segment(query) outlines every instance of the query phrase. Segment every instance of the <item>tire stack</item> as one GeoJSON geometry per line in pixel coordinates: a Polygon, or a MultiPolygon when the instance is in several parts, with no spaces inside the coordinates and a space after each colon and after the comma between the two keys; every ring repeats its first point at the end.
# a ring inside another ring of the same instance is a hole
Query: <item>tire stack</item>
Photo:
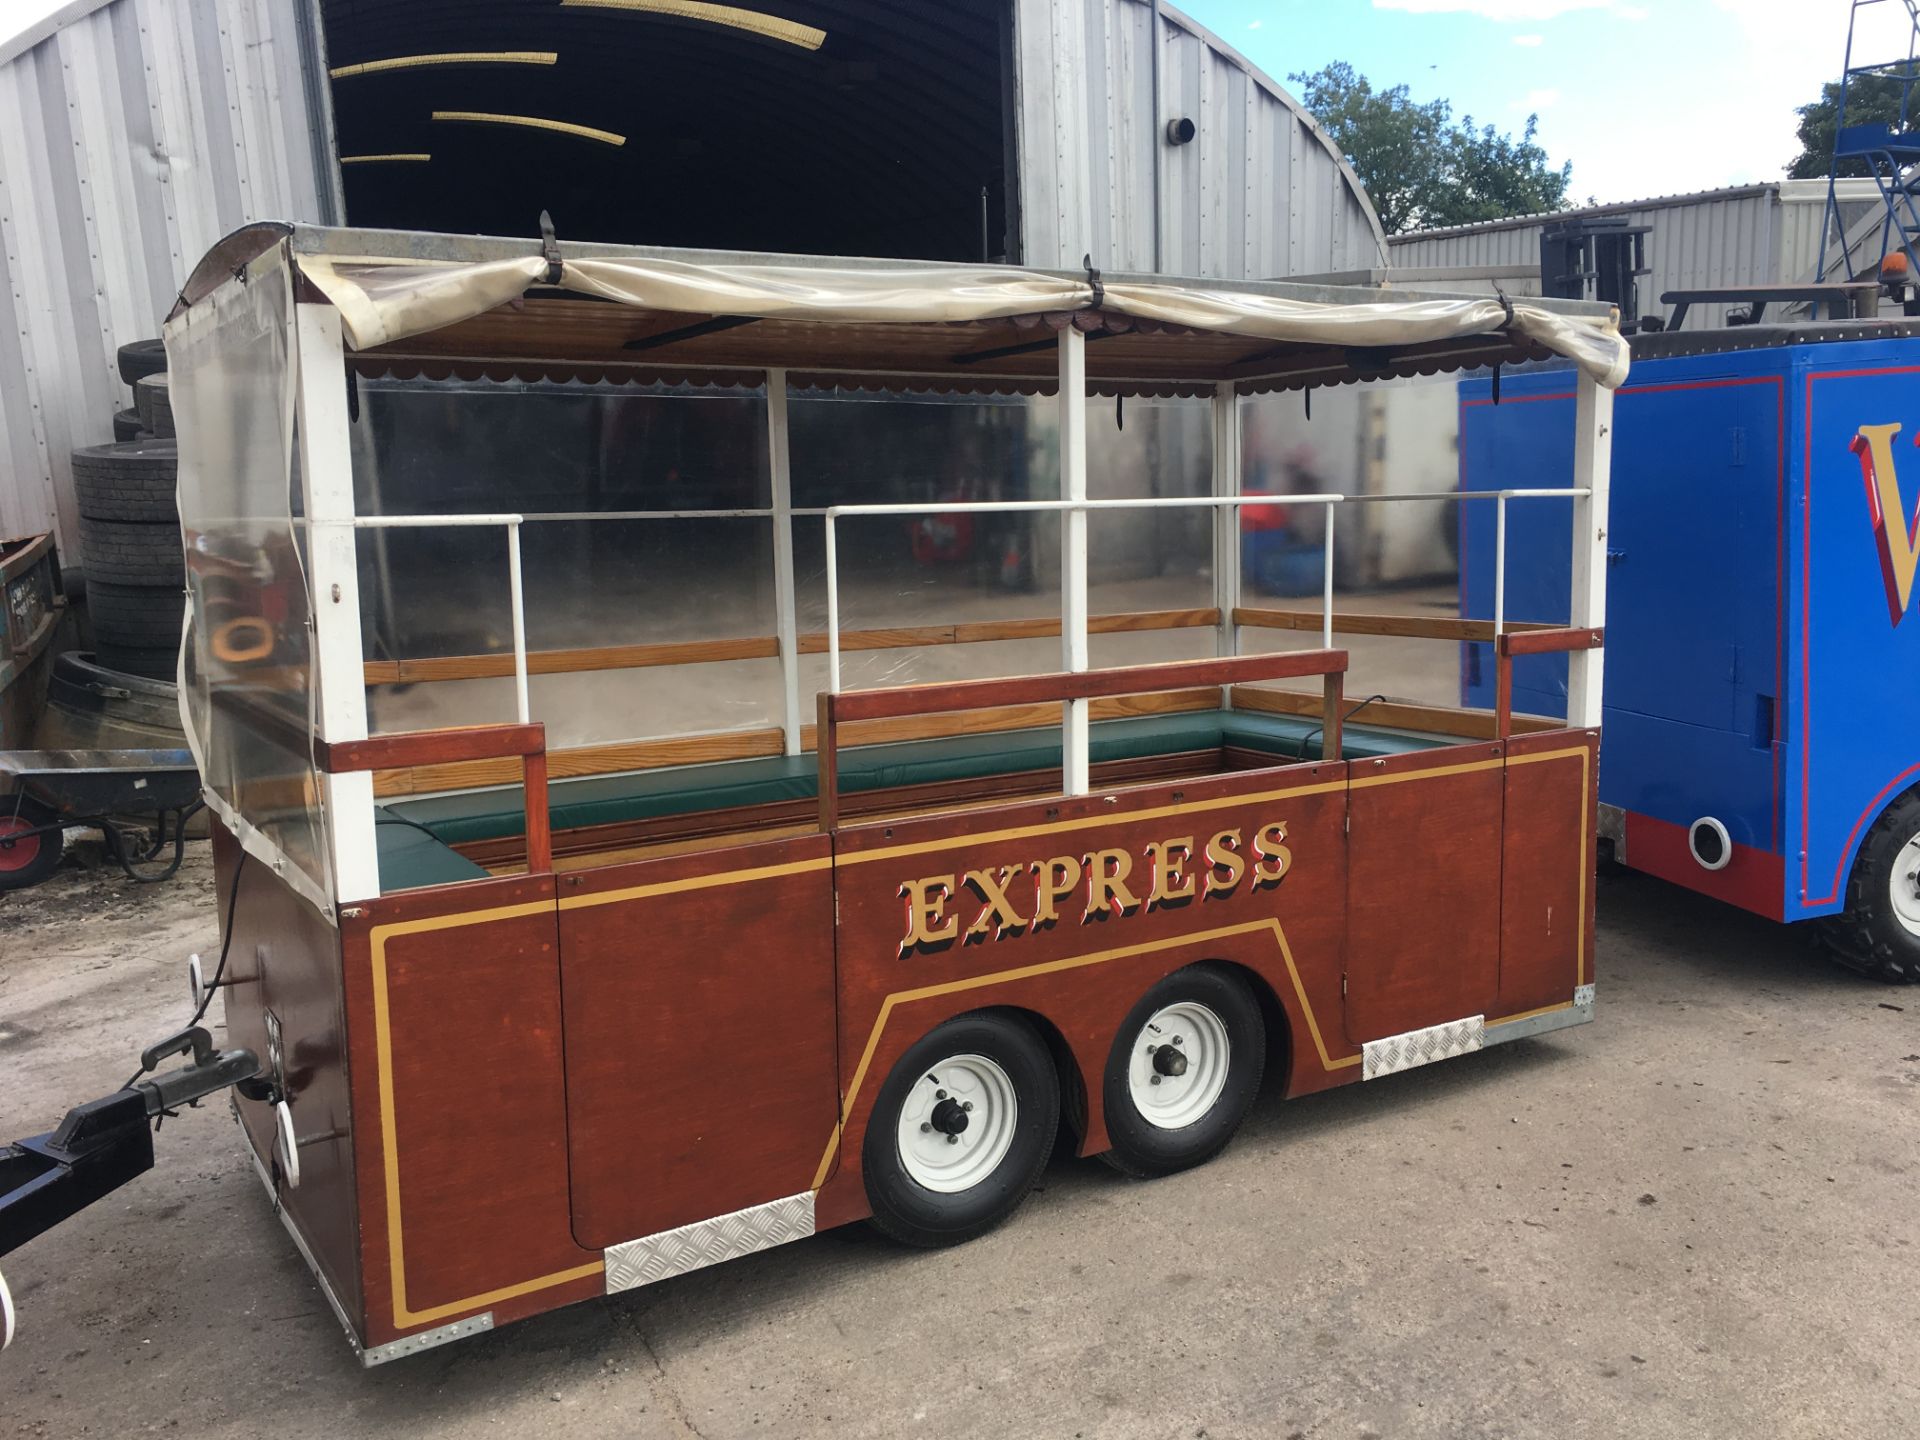
{"type": "Polygon", "coordinates": [[[158,340],[122,346],[118,354],[119,374],[135,393],[135,408],[115,415],[116,442],[72,451],[71,461],[87,577],[86,595],[99,665],[136,675],[171,680],[175,673],[184,606],[184,562],[176,502],[177,458],[165,372],[165,353],[158,340]]]}

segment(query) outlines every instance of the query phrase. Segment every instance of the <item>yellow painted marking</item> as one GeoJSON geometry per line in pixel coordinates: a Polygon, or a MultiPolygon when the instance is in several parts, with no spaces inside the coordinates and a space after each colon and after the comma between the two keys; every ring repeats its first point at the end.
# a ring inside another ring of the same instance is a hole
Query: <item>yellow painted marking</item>
{"type": "Polygon", "coordinates": [[[553,902],[541,901],[376,926],[369,932],[376,1054],[389,1251],[389,1268],[396,1328],[425,1324],[605,1271],[601,1260],[420,1311],[412,1310],[407,1304],[394,1090],[392,1076],[392,1043],[387,984],[386,947],[390,938],[531,916],[553,914],[553,902]]]}
{"type": "Polygon", "coordinates": [[[395,153],[340,156],[338,162],[343,165],[383,163],[428,163],[431,159],[430,153],[395,153]]]}
{"type": "Polygon", "coordinates": [[[812,859],[750,869],[691,876],[682,879],[592,894],[563,896],[558,903],[560,910],[580,909],[624,901],[729,885],[831,868],[833,862],[829,855],[812,859]]]}
{"type": "Polygon", "coordinates": [[[1073,820],[968,834],[841,855],[837,862],[843,867],[974,844],[987,844],[1051,834],[1265,803],[1281,799],[1343,791],[1347,786],[1345,780],[1310,784],[1261,793],[1127,811],[1113,810],[1073,820]]]}
{"type": "Polygon", "coordinates": [[[832,1129],[813,1183],[816,1192],[824,1184],[841,1141],[845,1125],[864,1082],[886,1024],[895,1008],[912,1002],[1146,954],[1269,931],[1277,942],[1322,1067],[1330,1073],[1362,1062],[1360,1053],[1336,1058],[1330,1055],[1279,920],[1269,918],[1086,954],[894,993],[884,998],[843,1102],[840,1122],[832,1129]]]}

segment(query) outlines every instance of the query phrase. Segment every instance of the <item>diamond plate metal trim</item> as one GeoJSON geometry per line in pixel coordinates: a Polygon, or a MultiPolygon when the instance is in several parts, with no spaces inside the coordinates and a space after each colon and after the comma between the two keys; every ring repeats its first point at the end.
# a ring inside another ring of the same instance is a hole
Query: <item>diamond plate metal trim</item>
{"type": "Polygon", "coordinates": [[[1594,984],[1586,984],[1576,987],[1573,998],[1573,1002],[1576,1007],[1592,1007],[1595,1001],[1595,992],[1596,988],[1594,984]]]}
{"type": "Polygon", "coordinates": [[[1363,1079],[1370,1080],[1481,1050],[1484,1043],[1484,1016],[1476,1015],[1444,1024],[1367,1042],[1363,1046],[1363,1079]]]}
{"type": "Polygon", "coordinates": [[[646,1285],[815,1234],[815,1195],[810,1191],[606,1248],[606,1292],[614,1293],[646,1285]]]}

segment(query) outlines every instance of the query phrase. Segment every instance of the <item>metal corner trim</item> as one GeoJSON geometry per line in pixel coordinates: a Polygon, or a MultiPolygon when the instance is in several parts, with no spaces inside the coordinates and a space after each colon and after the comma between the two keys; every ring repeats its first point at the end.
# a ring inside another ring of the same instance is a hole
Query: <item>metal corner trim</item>
{"type": "Polygon", "coordinates": [[[371,1368],[410,1355],[441,1346],[474,1334],[490,1331],[494,1325],[492,1311],[487,1311],[432,1329],[415,1333],[387,1343],[361,1350],[360,1359],[363,1368],[371,1368]]]}

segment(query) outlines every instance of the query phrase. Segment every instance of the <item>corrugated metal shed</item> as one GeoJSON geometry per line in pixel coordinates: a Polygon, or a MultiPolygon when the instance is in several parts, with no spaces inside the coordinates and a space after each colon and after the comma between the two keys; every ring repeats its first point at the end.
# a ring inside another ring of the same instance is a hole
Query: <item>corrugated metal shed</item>
{"type": "Polygon", "coordinates": [[[1041,267],[1072,267],[1088,254],[1103,268],[1228,278],[1261,278],[1377,267],[1386,260],[1384,234],[1354,173],[1300,103],[1220,40],[1167,5],[1160,10],[1160,119],[1191,118],[1197,133],[1187,145],[1170,145],[1153,122],[1153,6],[1138,0],[1018,0],[1016,12],[1018,142],[1023,260],[1041,267]],[[1156,265],[1153,163],[1160,157],[1160,246],[1156,265]]]}
{"type": "MultiPolygon", "coordinates": [[[[1392,269],[1420,271],[1421,283],[1440,284],[1445,272],[1468,272],[1461,283],[1478,290],[1496,283],[1510,295],[1539,294],[1540,234],[1547,223],[1575,216],[1625,216],[1631,224],[1652,226],[1647,242],[1647,262],[1652,273],[1641,282],[1642,311],[1658,310],[1660,294],[1674,289],[1810,281],[1817,271],[1827,195],[1827,181],[1789,181],[1667,197],[1390,237],[1388,247],[1392,269]]],[[[1843,216],[1852,226],[1880,209],[1879,195],[1871,180],[1842,181],[1843,216]]],[[[1689,329],[1723,325],[1727,306],[1696,307],[1687,321],[1689,329]]]]}
{"type": "Polygon", "coordinates": [[[302,0],[116,0],[96,6],[72,5],[0,52],[0,535],[57,529],[68,564],[78,561],[68,465],[70,449],[110,440],[113,412],[132,403],[115,370],[118,345],[154,335],[185,276],[217,238],[246,222],[262,218],[338,219],[331,181],[308,118],[313,104],[302,0]]]}

